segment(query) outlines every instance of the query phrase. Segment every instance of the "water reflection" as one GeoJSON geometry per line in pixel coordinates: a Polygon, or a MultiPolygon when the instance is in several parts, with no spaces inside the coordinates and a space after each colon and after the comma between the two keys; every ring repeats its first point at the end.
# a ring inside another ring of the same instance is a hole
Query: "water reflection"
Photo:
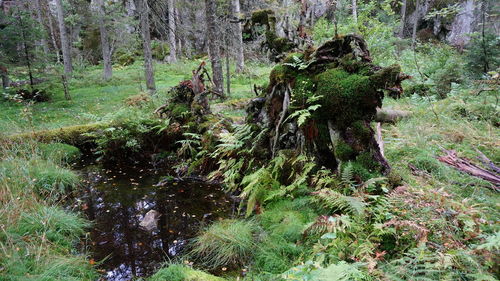
{"type": "Polygon", "coordinates": [[[118,170],[103,170],[91,172],[87,171],[89,182],[83,195],[79,198],[80,206],[94,223],[94,227],[90,234],[90,240],[86,245],[92,253],[95,261],[103,261],[101,268],[106,272],[102,280],[119,281],[131,280],[135,276],[146,276],[155,271],[160,263],[178,255],[184,248],[188,239],[193,237],[201,224],[223,217],[230,217],[233,203],[221,190],[219,186],[196,181],[171,182],[160,186],[155,186],[160,180],[160,176],[148,173],[144,171],[130,170],[126,171],[118,170]],[[159,214],[157,226],[149,231],[139,226],[149,210],[156,210],[159,214]]]}

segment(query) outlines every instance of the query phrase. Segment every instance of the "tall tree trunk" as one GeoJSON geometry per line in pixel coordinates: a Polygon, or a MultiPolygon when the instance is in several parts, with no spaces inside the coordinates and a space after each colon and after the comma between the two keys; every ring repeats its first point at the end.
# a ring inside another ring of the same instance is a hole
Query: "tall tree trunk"
{"type": "Polygon", "coordinates": [[[399,32],[398,36],[401,38],[405,37],[404,36],[404,33],[406,17],[407,4],[407,0],[403,0],[402,2],[400,14],[401,14],[401,23],[399,32]]]}
{"type": "Polygon", "coordinates": [[[103,79],[107,80],[111,79],[112,75],[112,66],[111,49],[109,41],[109,37],[107,28],[106,23],[106,17],[104,9],[104,0],[97,0],[97,7],[98,11],[99,23],[101,42],[101,46],[103,59],[104,68],[103,79]]]}
{"type": "Polygon", "coordinates": [[[56,7],[60,33],[61,45],[63,56],[64,71],[65,75],[70,76],[73,70],[72,64],[70,44],[69,39],[64,21],[64,15],[63,11],[62,0],[55,0],[56,7]]]}
{"type": "Polygon", "coordinates": [[[169,62],[173,63],[177,61],[177,43],[176,32],[175,11],[175,4],[174,0],[168,0],[168,33],[170,49],[170,55],[168,58],[169,62]]]}
{"type": "MultiPolygon", "coordinates": [[[[44,30],[45,30],[45,26],[43,22],[42,14],[42,10],[40,0],[36,0],[34,1],[37,19],[37,20],[43,29],[44,30]]],[[[42,47],[44,54],[49,54],[49,50],[47,41],[45,37],[46,33],[47,32],[43,32],[43,34],[40,40],[40,44],[42,47]]]]}
{"type": "Polygon", "coordinates": [[[416,43],[416,36],[418,24],[420,20],[421,15],[420,12],[420,0],[416,0],[416,18],[413,25],[412,36],[412,48],[414,48],[416,43]]]}
{"type": "Polygon", "coordinates": [[[144,64],[145,72],[146,86],[150,93],[154,93],[156,91],[154,75],[153,62],[152,54],[150,33],[149,16],[149,8],[146,0],[136,0],[137,11],[140,16],[140,25],[142,36],[143,41],[144,57],[144,64]]]}
{"type": "MultiPolygon", "coordinates": [[[[49,8],[47,16],[49,25],[49,29],[51,38],[52,44],[54,48],[56,55],[57,62],[60,62],[61,60],[60,55],[60,51],[59,47],[57,43],[56,34],[54,27],[54,23],[52,19],[52,13],[51,15],[50,10],[49,8]]],[[[46,1],[44,4],[48,5],[47,4],[46,1]]],[[[47,0],[42,0],[45,1],[47,0]]]]}
{"type": "Polygon", "coordinates": [[[355,23],[356,27],[356,32],[358,28],[357,26],[358,22],[357,9],[357,0],[352,0],[352,13],[353,19],[355,23]]]}
{"type": "Polygon", "coordinates": [[[241,20],[240,1],[238,0],[232,0],[231,2],[232,16],[238,21],[234,25],[233,31],[234,37],[233,43],[235,48],[236,68],[236,73],[241,73],[244,69],[244,53],[242,33],[242,28],[240,20],[241,20]]]}
{"type": "Polygon", "coordinates": [[[218,33],[217,26],[215,21],[216,9],[216,0],[205,0],[205,10],[207,26],[207,37],[209,52],[211,63],[213,75],[213,80],[215,87],[215,91],[222,95],[224,94],[223,85],[223,73],[221,61],[220,46],[220,40],[216,40],[221,36],[218,33]]]}

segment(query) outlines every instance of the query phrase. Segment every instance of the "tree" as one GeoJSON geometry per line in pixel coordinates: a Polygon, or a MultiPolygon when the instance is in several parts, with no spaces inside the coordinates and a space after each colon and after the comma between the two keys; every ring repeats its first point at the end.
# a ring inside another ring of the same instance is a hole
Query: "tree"
{"type": "Polygon", "coordinates": [[[112,75],[111,47],[110,45],[107,25],[106,24],[106,15],[103,0],[98,0],[97,3],[98,19],[100,32],[101,44],[104,68],[103,79],[107,80],[111,79],[112,75]]]}
{"type": "Polygon", "coordinates": [[[358,22],[357,9],[357,0],[352,0],[352,14],[355,25],[356,25],[356,29],[358,28],[357,26],[358,22]]]}
{"type": "Polygon", "coordinates": [[[406,17],[407,1],[408,0],[403,0],[401,5],[401,9],[400,13],[401,15],[401,24],[399,32],[399,37],[402,38],[404,37],[404,33],[406,17]]]}
{"type": "Polygon", "coordinates": [[[416,14],[416,18],[413,24],[412,37],[412,48],[414,48],[416,43],[416,36],[418,24],[420,20],[421,15],[420,12],[420,0],[416,0],[416,8],[415,12],[416,14]]]}
{"type": "Polygon", "coordinates": [[[208,42],[209,54],[211,62],[212,70],[213,82],[215,86],[215,91],[222,95],[224,94],[223,87],[223,73],[221,61],[220,47],[220,43],[218,39],[220,37],[218,33],[215,16],[217,8],[215,0],[205,0],[205,10],[207,26],[207,38],[208,42]]]}
{"type": "Polygon", "coordinates": [[[235,19],[234,28],[233,27],[234,38],[233,42],[235,50],[236,64],[236,72],[241,73],[244,69],[244,54],[242,30],[241,22],[240,0],[231,0],[231,4],[232,14],[235,19]]]}
{"type": "Polygon", "coordinates": [[[154,93],[156,91],[154,75],[153,62],[151,44],[151,40],[149,20],[149,7],[146,0],[136,0],[137,11],[140,17],[140,28],[143,41],[144,59],[145,76],[146,82],[146,86],[150,93],[154,93]]]}
{"type": "Polygon", "coordinates": [[[170,54],[169,58],[168,58],[170,62],[176,62],[177,60],[177,52],[176,47],[177,41],[176,34],[175,13],[175,1],[173,0],[168,0],[168,34],[170,49],[170,54]]]}
{"type": "Polygon", "coordinates": [[[36,47],[42,37],[40,25],[32,16],[29,11],[21,9],[16,9],[9,15],[4,15],[0,12],[1,23],[0,32],[0,69],[3,87],[9,87],[8,66],[22,66],[27,67],[30,85],[34,86],[34,69],[36,65],[42,63],[45,57],[36,47]]]}
{"type": "Polygon", "coordinates": [[[61,46],[63,57],[64,71],[65,75],[70,76],[73,70],[72,63],[71,52],[69,38],[64,20],[64,14],[63,9],[62,0],[55,0],[58,21],[60,33],[61,46]]]}
{"type": "MultiPolygon", "coordinates": [[[[42,9],[42,7],[40,1],[40,0],[35,0],[34,3],[35,4],[34,8],[36,13],[37,19],[41,27],[42,25],[43,27],[42,9]]],[[[49,49],[47,41],[45,37],[46,36],[41,36],[40,43],[40,44],[42,47],[45,54],[47,54],[49,53],[49,49]]]]}

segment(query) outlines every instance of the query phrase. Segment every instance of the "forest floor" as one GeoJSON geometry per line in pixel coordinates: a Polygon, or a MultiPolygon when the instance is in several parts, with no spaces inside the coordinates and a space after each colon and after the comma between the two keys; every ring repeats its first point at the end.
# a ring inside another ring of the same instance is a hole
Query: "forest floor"
{"type": "MultiPolygon", "coordinates": [[[[423,199],[437,204],[423,208],[418,208],[410,202],[399,211],[409,220],[417,221],[424,224],[442,219],[432,210],[460,203],[486,221],[490,233],[498,232],[500,213],[499,194],[491,189],[491,184],[460,172],[440,162],[435,158],[445,154],[441,149],[456,150],[458,155],[476,161],[477,148],[495,163],[500,163],[500,152],[499,109],[497,103],[497,92],[484,92],[476,96],[476,87],[468,85],[456,85],[448,96],[443,99],[415,96],[405,96],[397,100],[385,98],[384,107],[411,111],[412,115],[394,124],[383,124],[382,131],[386,156],[393,167],[403,178],[408,189],[423,199]]],[[[38,103],[27,107],[23,104],[0,100],[0,134],[5,136],[35,130],[42,130],[101,121],[122,108],[127,107],[125,100],[143,92],[141,65],[137,63],[131,66],[114,68],[114,78],[109,82],[101,82],[101,67],[91,67],[76,72],[70,84],[71,101],[65,100],[62,92],[57,92],[49,102],[38,103]]],[[[216,100],[214,106],[223,114],[238,122],[244,115],[244,110],[239,106],[231,106],[254,96],[252,84],[264,84],[272,67],[249,63],[246,73],[232,76],[230,99],[222,103],[216,100]]],[[[168,89],[191,76],[191,71],[200,63],[196,61],[184,61],[173,65],[155,64],[158,93],[152,102],[158,105],[164,102],[168,94],[168,89]]],[[[16,213],[17,202],[0,207],[0,224],[3,224],[0,240],[6,239],[0,250],[0,256],[16,256],[15,250],[9,250],[9,244],[15,249],[17,238],[5,238],[33,230],[25,225],[25,229],[4,230],[8,222],[17,221],[19,216],[26,221],[36,221],[38,218],[16,213]]],[[[72,251],[62,237],[53,254],[60,257],[72,251]]],[[[15,275],[13,262],[6,262],[0,258],[0,277],[3,270],[15,275]]],[[[0,178],[0,184],[13,186],[11,178],[0,178]]],[[[27,210],[38,209],[30,203],[23,203],[21,207],[27,210]]],[[[7,191],[16,194],[12,189],[0,189],[0,195],[7,196],[7,191]]],[[[75,225],[73,230],[77,236],[85,232],[75,225]]],[[[30,272],[28,268],[33,265],[26,264],[24,269],[16,268],[20,272],[30,272]]],[[[66,271],[79,271],[78,265],[69,269],[65,263],[66,271]]],[[[42,215],[57,210],[43,209],[42,215]]],[[[80,278],[85,279],[90,276],[82,273],[80,278]]],[[[45,233],[42,226],[37,234],[45,233]]],[[[67,217],[65,223],[72,221],[72,217],[67,217]]],[[[24,183],[18,182],[19,190],[24,183]]],[[[61,271],[54,265],[51,269],[61,271]]]]}

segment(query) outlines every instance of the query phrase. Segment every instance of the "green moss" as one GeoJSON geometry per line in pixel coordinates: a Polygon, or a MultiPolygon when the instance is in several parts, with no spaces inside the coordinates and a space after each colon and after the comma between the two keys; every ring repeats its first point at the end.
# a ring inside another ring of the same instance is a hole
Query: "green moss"
{"type": "Polygon", "coordinates": [[[260,10],[257,10],[253,12],[252,11],[251,20],[253,24],[257,24],[269,26],[271,17],[274,17],[274,13],[272,10],[268,9],[264,9],[260,10]]]}
{"type": "Polygon", "coordinates": [[[303,60],[304,58],[304,54],[302,53],[297,52],[293,52],[288,54],[287,55],[283,60],[282,62],[285,63],[294,63],[296,62],[296,58],[300,58],[298,59],[303,60]]]}
{"type": "Polygon", "coordinates": [[[296,106],[297,105],[304,105],[308,98],[314,94],[315,89],[314,84],[311,78],[305,74],[300,73],[296,76],[293,88],[292,96],[292,100],[294,100],[296,106]]]}
{"type": "Polygon", "coordinates": [[[284,83],[294,78],[297,72],[290,67],[285,65],[279,64],[274,67],[271,72],[269,78],[270,82],[269,86],[273,86],[280,83],[284,83]]]}
{"type": "Polygon", "coordinates": [[[352,161],[353,174],[358,177],[363,181],[366,181],[372,178],[380,177],[381,176],[379,172],[370,171],[369,169],[368,169],[362,164],[356,161],[354,161],[353,163],[352,161]]]}
{"type": "Polygon", "coordinates": [[[74,161],[79,158],[81,154],[80,150],[76,147],[67,144],[61,143],[51,143],[47,144],[41,143],[38,145],[42,155],[45,159],[49,159],[53,160],[57,162],[70,162],[74,161]]]}
{"type": "Polygon", "coordinates": [[[155,40],[152,43],[152,54],[153,58],[157,60],[162,61],[169,55],[170,49],[169,44],[167,43],[155,40]]]}
{"type": "Polygon", "coordinates": [[[94,123],[92,124],[69,126],[56,129],[39,131],[32,133],[26,133],[14,135],[10,136],[9,139],[15,141],[22,141],[27,138],[31,138],[43,142],[49,142],[58,141],[69,144],[77,146],[81,146],[88,142],[93,138],[90,134],[97,131],[101,130],[107,127],[109,125],[105,123],[94,123]]]}
{"type": "Polygon", "coordinates": [[[168,266],[163,268],[162,268],[156,273],[147,280],[152,281],[202,281],[200,280],[207,281],[223,281],[227,279],[214,276],[199,270],[194,269],[185,265],[177,264],[172,264],[168,266]]]}
{"type": "Polygon", "coordinates": [[[377,88],[373,86],[370,77],[356,74],[351,74],[341,69],[330,69],[316,76],[317,88],[316,93],[322,96],[321,102],[322,106],[317,112],[319,120],[333,120],[336,127],[341,128],[347,127],[355,121],[360,120],[371,120],[376,112],[376,107],[381,105],[381,97],[378,97],[377,88]]]}
{"type": "Polygon", "coordinates": [[[363,143],[367,143],[370,139],[372,136],[372,132],[370,128],[366,126],[364,121],[360,120],[353,122],[351,127],[352,129],[353,135],[363,143]]]}
{"type": "Polygon", "coordinates": [[[366,169],[371,172],[378,172],[381,167],[379,163],[374,160],[372,155],[370,152],[366,151],[359,154],[356,158],[356,163],[357,163],[366,169]]]}
{"type": "Polygon", "coordinates": [[[188,105],[181,103],[177,103],[179,104],[172,104],[171,107],[171,115],[174,117],[181,117],[183,113],[184,114],[190,112],[190,109],[188,105]]]}
{"type": "Polygon", "coordinates": [[[348,144],[345,141],[339,140],[338,141],[335,145],[334,151],[336,158],[342,161],[348,161],[354,157],[355,153],[354,149],[348,144]]]}

